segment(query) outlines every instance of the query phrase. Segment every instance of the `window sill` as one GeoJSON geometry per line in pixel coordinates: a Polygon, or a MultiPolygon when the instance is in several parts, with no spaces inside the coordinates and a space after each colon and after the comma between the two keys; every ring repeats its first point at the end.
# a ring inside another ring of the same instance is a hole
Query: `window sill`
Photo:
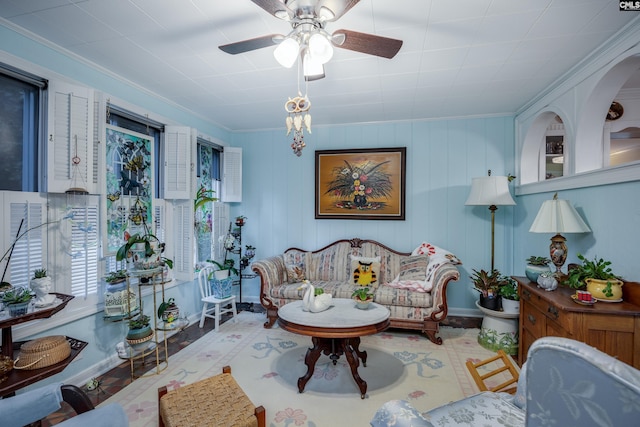
{"type": "MultiPolygon", "coordinates": [[[[64,309],[51,317],[46,319],[41,319],[20,324],[13,327],[12,332],[13,340],[18,341],[23,340],[31,336],[42,333],[92,315],[100,315],[104,308],[103,296],[101,294],[98,301],[98,295],[92,295],[86,299],[77,297],[70,301],[64,309]]],[[[164,285],[165,291],[187,282],[174,280],[164,285]]],[[[152,296],[153,286],[144,286],[142,292],[142,297],[152,296]]],[[[160,286],[156,286],[156,293],[162,292],[160,286]]]]}

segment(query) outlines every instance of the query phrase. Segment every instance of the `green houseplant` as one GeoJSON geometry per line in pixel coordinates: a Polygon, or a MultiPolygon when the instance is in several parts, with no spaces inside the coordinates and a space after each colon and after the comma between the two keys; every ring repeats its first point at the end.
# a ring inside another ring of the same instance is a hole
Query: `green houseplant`
{"type": "Polygon", "coordinates": [[[159,306],[157,312],[158,318],[159,318],[168,323],[170,323],[179,318],[179,309],[175,302],[175,298],[170,298],[166,301],[163,301],[159,306]]]}
{"type": "Polygon", "coordinates": [[[513,313],[519,313],[519,302],[518,283],[514,280],[510,278],[506,278],[507,282],[503,286],[499,287],[498,293],[502,299],[502,307],[504,312],[513,313]]]}
{"type": "Polygon", "coordinates": [[[23,315],[27,313],[29,304],[32,298],[31,290],[25,287],[12,287],[4,292],[2,296],[2,301],[9,309],[10,316],[14,317],[23,315]]]}
{"type": "Polygon", "coordinates": [[[352,295],[352,299],[356,302],[356,307],[362,309],[368,308],[369,304],[373,301],[374,295],[368,287],[359,287],[353,291],[352,295]]]}
{"type": "Polygon", "coordinates": [[[480,293],[480,305],[488,309],[495,310],[500,310],[500,301],[499,288],[509,283],[509,279],[501,275],[501,273],[495,268],[491,273],[481,269],[480,271],[474,269],[471,278],[475,290],[480,293]]]}
{"type": "Polygon", "coordinates": [[[534,256],[530,256],[526,261],[525,274],[530,281],[537,283],[538,278],[541,273],[551,271],[549,264],[552,261],[546,257],[534,256]]]}
{"type": "Polygon", "coordinates": [[[53,304],[56,298],[55,295],[49,293],[52,287],[52,278],[47,276],[47,270],[44,268],[34,270],[34,275],[30,282],[30,289],[36,294],[35,301],[36,307],[44,307],[53,304]]]}
{"type": "Polygon", "coordinates": [[[130,319],[128,324],[129,328],[125,339],[134,350],[137,350],[146,346],[146,342],[150,340],[153,336],[153,331],[150,325],[150,318],[148,315],[140,314],[137,317],[130,319]]]}
{"type": "Polygon", "coordinates": [[[111,285],[124,282],[126,280],[127,276],[126,270],[122,269],[123,270],[118,270],[109,272],[104,278],[105,282],[111,285]]]}
{"type": "Polygon", "coordinates": [[[595,256],[593,260],[586,259],[582,254],[577,254],[578,258],[583,264],[575,264],[569,269],[566,283],[570,287],[576,289],[587,289],[596,299],[611,300],[622,300],[622,287],[623,283],[618,276],[613,273],[611,266],[611,262],[595,256]]]}
{"type": "Polygon", "coordinates": [[[232,274],[234,275],[238,275],[238,270],[234,266],[236,262],[232,259],[226,259],[221,263],[214,260],[207,260],[207,262],[211,263],[217,266],[218,268],[214,275],[219,280],[224,279],[228,277],[232,274]]]}

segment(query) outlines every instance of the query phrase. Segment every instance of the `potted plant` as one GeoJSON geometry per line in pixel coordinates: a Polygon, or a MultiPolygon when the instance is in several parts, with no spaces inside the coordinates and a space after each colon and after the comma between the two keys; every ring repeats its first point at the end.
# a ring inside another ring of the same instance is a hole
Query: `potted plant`
{"type": "Polygon", "coordinates": [[[127,275],[126,270],[122,269],[123,270],[118,270],[109,272],[104,278],[105,282],[109,284],[110,285],[115,285],[126,281],[127,275]]]}
{"type": "Polygon", "coordinates": [[[527,278],[532,282],[537,283],[537,280],[540,273],[551,271],[549,264],[552,261],[546,257],[534,256],[530,256],[526,261],[525,273],[527,278]]]}
{"type": "Polygon", "coordinates": [[[471,277],[475,290],[480,293],[480,305],[488,309],[499,311],[500,309],[500,296],[498,292],[500,287],[508,283],[508,279],[501,275],[499,271],[495,269],[490,273],[482,269],[478,271],[474,269],[471,277]]]}
{"type": "Polygon", "coordinates": [[[168,301],[162,301],[158,308],[157,313],[158,317],[166,323],[170,323],[178,319],[179,315],[179,309],[175,302],[175,298],[169,298],[168,301]]]}
{"type": "Polygon", "coordinates": [[[19,316],[27,314],[29,304],[32,298],[31,290],[25,287],[12,287],[4,292],[2,296],[2,302],[8,307],[10,316],[13,317],[19,316]]]}
{"type": "Polygon", "coordinates": [[[55,295],[49,293],[52,287],[52,282],[51,278],[47,276],[47,270],[43,268],[34,270],[34,276],[30,282],[30,289],[36,294],[35,303],[36,307],[44,307],[52,304],[56,299],[55,295]]]}
{"type": "Polygon", "coordinates": [[[614,301],[622,301],[622,287],[623,283],[618,276],[614,274],[610,266],[612,262],[596,257],[592,260],[586,259],[582,254],[576,254],[582,264],[575,264],[569,269],[568,274],[567,283],[571,288],[578,289],[585,289],[591,293],[593,297],[599,300],[614,301]]]}
{"type": "Polygon", "coordinates": [[[357,308],[362,309],[367,309],[372,301],[373,302],[374,295],[368,287],[360,287],[355,289],[352,294],[352,298],[355,302],[357,308]]]}
{"type": "Polygon", "coordinates": [[[141,314],[136,317],[129,320],[129,329],[126,336],[126,340],[133,349],[138,349],[153,337],[153,331],[150,325],[150,316],[141,314]]]}
{"type": "Polygon", "coordinates": [[[518,283],[514,280],[510,278],[506,278],[507,282],[503,285],[499,287],[498,293],[502,299],[502,308],[505,313],[519,313],[520,306],[519,302],[518,283]]]}
{"type": "Polygon", "coordinates": [[[161,246],[157,237],[150,233],[147,232],[143,233],[137,233],[130,235],[124,244],[116,251],[116,260],[119,261],[130,259],[135,269],[139,270],[152,269],[158,267],[160,263],[159,255],[161,251],[161,246]]]}
{"type": "Polygon", "coordinates": [[[231,273],[238,276],[238,270],[234,266],[236,262],[232,259],[228,259],[224,258],[226,259],[221,263],[217,261],[213,260],[209,260],[207,261],[217,266],[218,270],[214,272],[214,277],[218,280],[222,280],[230,277],[231,273]]]}

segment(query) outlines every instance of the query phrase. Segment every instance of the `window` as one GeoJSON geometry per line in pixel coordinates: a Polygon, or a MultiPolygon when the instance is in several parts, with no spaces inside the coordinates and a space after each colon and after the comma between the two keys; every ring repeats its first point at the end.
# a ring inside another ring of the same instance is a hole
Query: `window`
{"type": "MultiPolygon", "coordinates": [[[[224,235],[228,215],[224,215],[221,203],[206,202],[198,205],[195,215],[195,229],[197,246],[196,263],[202,263],[209,259],[216,259],[217,252],[217,242],[218,236],[224,235]]],[[[220,164],[222,147],[211,143],[202,139],[198,139],[197,152],[197,180],[198,196],[207,197],[220,198],[221,169],[220,164]]]]}
{"type": "Polygon", "coordinates": [[[45,94],[46,80],[37,77],[0,63],[0,138],[2,142],[0,146],[0,172],[3,178],[0,183],[0,190],[27,191],[33,192],[38,191],[38,137],[41,126],[40,125],[42,99],[45,94]]]}
{"type": "Polygon", "coordinates": [[[149,136],[153,141],[153,148],[155,155],[155,163],[153,166],[153,173],[155,193],[152,197],[160,198],[162,193],[161,186],[162,180],[161,174],[163,169],[159,166],[163,164],[161,145],[161,135],[164,130],[164,125],[160,123],[116,107],[109,105],[107,115],[107,124],[108,124],[149,136]]]}

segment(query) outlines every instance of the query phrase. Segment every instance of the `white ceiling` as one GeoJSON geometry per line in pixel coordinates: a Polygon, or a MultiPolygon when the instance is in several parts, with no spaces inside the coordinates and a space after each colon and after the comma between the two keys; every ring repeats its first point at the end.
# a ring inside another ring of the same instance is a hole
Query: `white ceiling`
{"type": "MultiPolygon", "coordinates": [[[[338,20],[327,24],[327,32],[346,29],[400,39],[405,41],[398,55],[390,60],[337,48],[333,58],[325,67],[327,77],[299,88],[310,97],[314,125],[511,113],[516,112],[572,67],[633,20],[640,22],[638,13],[618,11],[618,2],[607,0],[362,0],[338,20]]],[[[237,131],[284,127],[284,102],[298,93],[298,66],[286,70],[274,60],[272,47],[233,56],[222,52],[216,46],[274,33],[286,34],[291,30],[289,24],[274,17],[249,0],[0,0],[1,17],[178,104],[226,129],[237,131]]]]}

